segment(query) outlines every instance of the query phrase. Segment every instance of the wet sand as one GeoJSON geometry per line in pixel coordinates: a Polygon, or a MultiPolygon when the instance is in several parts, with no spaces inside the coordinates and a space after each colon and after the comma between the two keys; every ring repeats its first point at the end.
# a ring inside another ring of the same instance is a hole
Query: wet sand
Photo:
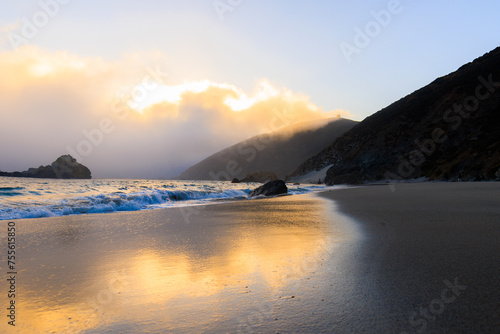
{"type": "Polygon", "coordinates": [[[358,325],[356,329],[375,333],[377,327],[385,332],[432,333],[500,333],[500,183],[421,183],[417,184],[396,184],[393,193],[388,186],[369,186],[328,192],[321,195],[335,201],[338,211],[349,215],[362,229],[366,238],[358,257],[358,264],[366,270],[365,282],[358,287],[367,295],[367,304],[358,311],[362,313],[368,312],[373,314],[372,320],[362,315],[360,322],[366,322],[366,326],[358,325]]]}
{"type": "MultiPolygon", "coordinates": [[[[77,216],[15,221],[17,232],[16,329],[12,330],[5,319],[0,323],[0,332],[13,333],[301,333],[486,333],[499,328],[499,255],[500,189],[499,184],[480,183],[476,184],[427,184],[397,185],[393,194],[386,185],[337,190],[319,195],[311,194],[204,206],[97,215],[77,216]]],[[[6,250],[0,253],[0,270],[5,273],[6,250]]],[[[0,221],[2,240],[6,235],[7,221],[0,221]]],[[[0,297],[2,307],[9,302],[5,292],[0,297]]],[[[0,291],[8,291],[6,279],[1,281],[0,291]]]]}
{"type": "MultiPolygon", "coordinates": [[[[0,332],[20,333],[252,333],[301,332],[323,326],[321,318],[332,315],[332,305],[346,304],[350,296],[351,284],[344,285],[342,279],[332,279],[332,269],[348,268],[348,252],[357,235],[353,225],[340,218],[332,225],[331,201],[310,194],[196,207],[164,209],[136,212],[64,217],[15,221],[17,231],[16,330],[8,326],[4,315],[0,325],[0,332]]],[[[6,252],[1,252],[0,271],[5,272],[6,252]]],[[[3,292],[0,298],[2,309],[9,301],[3,292]]],[[[7,281],[1,280],[0,291],[8,291],[7,281]]],[[[0,221],[1,228],[6,231],[8,221],[0,221]]],[[[333,308],[340,312],[342,307],[333,308]]]]}

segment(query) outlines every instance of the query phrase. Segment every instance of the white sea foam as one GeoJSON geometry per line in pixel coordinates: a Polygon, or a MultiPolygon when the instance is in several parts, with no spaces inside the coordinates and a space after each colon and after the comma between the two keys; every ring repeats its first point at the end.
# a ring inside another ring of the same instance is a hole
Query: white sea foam
{"type": "MultiPolygon", "coordinates": [[[[0,220],[50,217],[70,215],[132,211],[179,206],[196,205],[218,202],[225,202],[233,200],[249,199],[249,193],[261,184],[247,183],[234,184],[227,182],[205,181],[130,180],[59,180],[10,178],[0,177],[0,220]]],[[[289,194],[300,194],[325,189],[322,185],[288,185],[289,194]]]]}

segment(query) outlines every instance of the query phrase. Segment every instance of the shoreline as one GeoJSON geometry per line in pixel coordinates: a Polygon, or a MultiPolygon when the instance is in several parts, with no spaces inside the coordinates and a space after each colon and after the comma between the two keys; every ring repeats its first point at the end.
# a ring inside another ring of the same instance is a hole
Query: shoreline
{"type": "MultiPolygon", "coordinates": [[[[53,182],[47,178],[33,181],[5,182],[0,187],[0,220],[28,219],[102,213],[129,212],[176,207],[187,207],[251,199],[248,194],[262,184],[246,183],[236,184],[220,182],[202,182],[194,181],[190,182],[170,181],[111,180],[95,180],[85,181],[62,180],[65,182],[53,182]]],[[[290,195],[309,193],[326,187],[315,185],[291,185],[287,187],[290,195]]]]}
{"type": "MultiPolygon", "coordinates": [[[[331,313],[324,305],[338,302],[340,296],[347,301],[351,285],[343,286],[343,278],[332,279],[329,273],[331,268],[349,267],[348,256],[351,238],[349,227],[330,223],[330,202],[310,194],[187,208],[172,208],[118,213],[68,216],[15,221],[18,256],[18,287],[21,292],[16,302],[18,306],[17,333],[47,333],[54,332],[77,333],[83,330],[87,333],[144,331],[189,333],[196,332],[263,332],[287,331],[298,332],[330,324],[326,319],[331,313]],[[307,323],[296,322],[296,316],[311,319],[307,323]],[[331,288],[332,283],[337,287],[333,299],[331,288]],[[311,318],[310,310],[318,315],[311,318]]],[[[0,260],[6,263],[6,252],[0,252],[0,260]]],[[[3,321],[0,328],[6,332],[10,329],[3,321]]],[[[0,299],[2,306],[8,301],[5,295],[0,299]]],[[[332,306],[336,312],[341,312],[340,306],[332,306]]],[[[0,285],[5,291],[7,281],[0,285]]]]}
{"type": "MultiPolygon", "coordinates": [[[[459,333],[493,331],[500,329],[498,312],[500,296],[499,231],[498,183],[427,183],[397,185],[393,194],[387,186],[357,186],[316,193],[190,207],[16,220],[19,257],[19,314],[24,316],[18,319],[21,332],[59,332],[76,333],[84,328],[87,333],[144,331],[257,333],[262,332],[388,332],[392,333],[443,332],[459,333]]],[[[0,253],[2,262],[7,254],[0,253]]]]}

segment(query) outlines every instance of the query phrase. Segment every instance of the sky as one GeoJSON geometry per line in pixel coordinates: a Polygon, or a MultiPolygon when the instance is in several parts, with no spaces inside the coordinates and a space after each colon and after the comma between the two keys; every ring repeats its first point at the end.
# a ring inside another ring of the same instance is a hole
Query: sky
{"type": "Polygon", "coordinates": [[[388,1],[222,0],[116,0],[98,1],[64,0],[16,1],[0,0],[0,171],[14,171],[49,164],[62,154],[71,154],[91,169],[95,178],[159,178],[176,176],[186,168],[221,149],[252,136],[298,122],[338,115],[360,121],[384,107],[499,46],[498,42],[500,3],[496,1],[456,1],[392,0],[388,1]]]}

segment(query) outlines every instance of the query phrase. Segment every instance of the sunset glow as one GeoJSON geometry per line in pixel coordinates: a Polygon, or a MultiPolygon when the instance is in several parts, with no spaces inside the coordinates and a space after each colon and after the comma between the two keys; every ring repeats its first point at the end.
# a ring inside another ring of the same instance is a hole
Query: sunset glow
{"type": "MultiPolygon", "coordinates": [[[[249,96],[240,89],[232,85],[215,83],[208,80],[193,82],[170,86],[166,85],[160,85],[148,92],[147,94],[139,95],[145,85],[144,83],[135,87],[132,92],[139,92],[127,103],[131,108],[141,113],[146,109],[152,107],[157,104],[166,103],[176,105],[180,104],[184,94],[189,93],[198,94],[206,91],[210,88],[217,88],[226,91],[229,96],[224,100],[224,104],[229,107],[234,111],[240,111],[248,109],[258,102],[265,101],[280,95],[279,91],[273,87],[270,83],[264,80],[259,83],[255,93],[249,96]]],[[[154,83],[151,83],[152,87],[154,87],[154,83]]]]}
{"type": "MultiPolygon", "coordinates": [[[[327,111],[316,105],[305,95],[277,85],[266,79],[256,80],[253,89],[245,90],[235,85],[204,79],[177,83],[175,79],[163,74],[168,65],[143,65],[153,59],[163,59],[168,57],[158,52],[150,54],[130,54],[118,60],[106,61],[98,57],[83,57],[65,52],[51,52],[31,46],[0,54],[0,88],[0,97],[6,107],[0,129],[4,135],[15,136],[14,129],[26,128],[25,119],[35,119],[41,116],[40,110],[47,110],[50,116],[65,122],[49,122],[43,127],[34,127],[30,130],[31,136],[45,137],[46,143],[30,142],[29,148],[39,146],[31,155],[43,161],[46,149],[53,151],[52,155],[65,150],[67,146],[73,147],[86,138],[84,134],[97,127],[103,118],[109,118],[117,131],[103,139],[103,145],[97,145],[87,157],[89,164],[99,165],[98,161],[103,161],[107,169],[112,169],[113,163],[121,167],[133,149],[139,155],[149,154],[131,141],[141,142],[147,146],[154,145],[167,154],[144,157],[144,161],[158,159],[157,163],[150,163],[162,169],[172,169],[176,174],[188,163],[194,163],[205,154],[256,134],[271,131],[295,123],[334,116],[338,114],[349,115],[347,111],[337,110],[327,111]],[[192,139],[182,147],[173,143],[187,133],[191,133],[192,139]],[[168,166],[173,163],[171,156],[181,157],[176,165],[168,166]]],[[[139,160],[126,162],[132,170],[143,168],[139,160]]],[[[13,159],[4,169],[19,169],[13,159]]],[[[24,136],[20,141],[30,139],[24,136]]]]}
{"type": "Polygon", "coordinates": [[[210,1],[112,2],[43,0],[31,2],[6,2],[0,20],[0,100],[2,104],[0,130],[3,140],[15,145],[2,148],[1,170],[22,170],[40,163],[50,163],[52,158],[77,147],[104,120],[110,120],[114,130],[81,156],[98,177],[174,177],[190,166],[217,151],[253,136],[293,124],[340,115],[358,121],[493,48],[498,41],[493,26],[498,23],[495,10],[476,6],[454,6],[439,3],[430,11],[421,2],[401,1],[398,14],[391,17],[389,26],[361,46],[356,44],[356,27],[363,31],[365,26],[374,20],[370,12],[387,10],[387,1],[369,4],[326,2],[311,5],[300,2],[230,2],[230,6],[214,7],[210,1]],[[456,20],[443,25],[443,17],[450,17],[450,10],[454,17],[482,17],[472,25],[459,24],[456,20]],[[359,50],[352,54],[349,64],[339,45],[351,44],[359,50]],[[438,34],[436,41],[421,37],[424,30],[438,34]],[[468,43],[449,36],[469,36],[468,43]],[[447,53],[419,51],[447,49],[447,53]],[[155,147],[154,153],[140,147],[155,147]],[[150,161],[146,169],[141,161],[150,161]],[[471,46],[463,50],[463,43],[471,46]]]}
{"type": "Polygon", "coordinates": [[[0,15],[0,222],[2,285],[0,334],[160,333],[500,333],[498,305],[499,296],[500,208],[500,45],[500,2],[384,0],[362,1],[218,0],[84,0],[3,1],[0,15]]]}

